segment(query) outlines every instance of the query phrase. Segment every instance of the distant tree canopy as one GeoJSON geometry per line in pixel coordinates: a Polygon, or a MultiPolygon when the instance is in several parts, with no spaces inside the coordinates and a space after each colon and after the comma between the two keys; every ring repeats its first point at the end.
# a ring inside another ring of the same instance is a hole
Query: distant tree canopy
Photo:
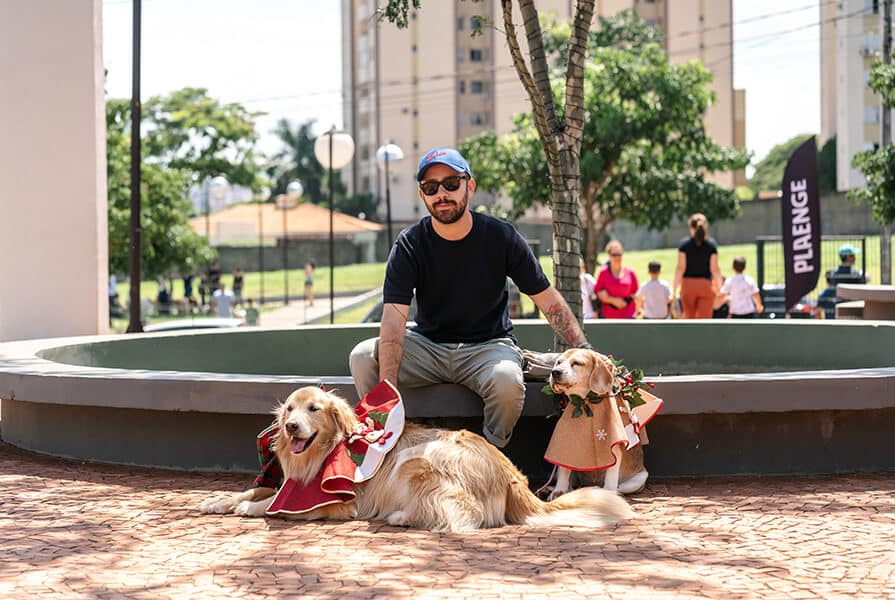
{"type": "MultiPolygon", "coordinates": [[[[584,71],[585,118],[580,163],[581,192],[579,202],[586,262],[592,269],[606,229],[619,218],[652,228],[664,228],[674,219],[699,211],[713,218],[729,218],[737,213],[739,205],[735,192],[706,180],[705,173],[732,171],[744,167],[749,157],[742,151],[718,146],[706,134],[702,116],[714,99],[708,88],[712,75],[698,63],[671,65],[666,52],[656,43],[660,34],[630,10],[612,17],[599,19],[599,27],[589,35],[588,57],[584,71]]],[[[514,131],[499,139],[491,130],[461,143],[461,150],[470,159],[480,190],[505,193],[514,201],[510,217],[520,216],[532,203],[551,204],[552,194],[546,163],[530,114],[516,116],[514,131]]],[[[569,25],[548,24],[544,30],[545,44],[558,80],[565,68],[562,48],[566,47],[569,25]]],[[[561,83],[553,86],[557,104],[562,104],[565,91],[561,83]]]]}
{"type": "Polygon", "coordinates": [[[754,173],[748,181],[749,187],[756,193],[763,191],[773,191],[780,190],[786,164],[793,151],[814,134],[797,134],[788,140],[773,147],[766,156],[756,163],[754,173]]]}
{"type": "MultiPolygon", "coordinates": [[[[236,104],[222,105],[201,89],[187,88],[165,96],[154,97],[144,103],[142,156],[141,223],[142,231],[141,270],[148,278],[175,272],[193,272],[215,255],[205,239],[187,225],[192,209],[188,196],[190,185],[199,184],[207,178],[222,175],[231,183],[257,188],[259,167],[254,145],[257,138],[252,115],[236,104]]],[[[107,170],[109,205],[109,267],[112,274],[129,272],[130,160],[130,102],[122,99],[106,99],[107,143],[107,170]]]]}
{"type": "MultiPolygon", "coordinates": [[[[756,164],[754,173],[748,182],[749,188],[755,193],[763,191],[775,191],[780,190],[785,168],[791,154],[805,141],[814,134],[799,134],[780,144],[773,147],[764,158],[756,164]]],[[[836,139],[833,135],[818,151],[819,190],[822,195],[836,190],[836,139]]]]}

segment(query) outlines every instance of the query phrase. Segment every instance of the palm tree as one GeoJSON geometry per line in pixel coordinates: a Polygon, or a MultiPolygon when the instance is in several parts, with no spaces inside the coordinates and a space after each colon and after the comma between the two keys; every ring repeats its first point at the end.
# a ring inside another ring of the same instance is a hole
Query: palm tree
{"type": "Polygon", "coordinates": [[[286,119],[280,119],[272,132],[282,140],[283,148],[274,155],[267,171],[274,185],[271,191],[271,197],[284,193],[289,182],[295,179],[302,181],[305,199],[315,204],[323,203],[327,199],[323,187],[325,179],[325,170],[316,159],[314,155],[314,143],[316,138],[311,136],[311,129],[315,120],[309,120],[295,127],[286,119]]]}

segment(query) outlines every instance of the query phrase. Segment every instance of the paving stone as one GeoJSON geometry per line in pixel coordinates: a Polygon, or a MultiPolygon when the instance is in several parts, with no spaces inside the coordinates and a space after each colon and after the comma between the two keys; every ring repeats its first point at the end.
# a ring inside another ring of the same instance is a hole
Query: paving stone
{"type": "Polygon", "coordinates": [[[599,530],[510,527],[459,535],[407,530],[380,523],[307,523],[198,514],[197,505],[212,494],[243,489],[250,476],[188,473],[80,463],[36,455],[0,443],[0,597],[197,598],[283,597],[426,598],[541,598],[574,597],[643,598],[882,598],[895,596],[895,473],[824,477],[758,477],[656,480],[631,501],[638,519],[599,530]]]}

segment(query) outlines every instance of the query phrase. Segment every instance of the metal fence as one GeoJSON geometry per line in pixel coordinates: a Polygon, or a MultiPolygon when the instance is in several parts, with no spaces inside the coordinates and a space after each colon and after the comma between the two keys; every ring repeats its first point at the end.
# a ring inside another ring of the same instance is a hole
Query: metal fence
{"type": "MultiPolygon", "coordinates": [[[[756,238],[756,281],[764,299],[768,294],[768,290],[782,290],[785,283],[785,271],[783,245],[781,236],[761,236],[756,238]]],[[[859,250],[855,266],[863,273],[867,273],[866,256],[866,236],[856,235],[829,235],[821,237],[821,247],[820,256],[821,264],[820,275],[816,288],[807,295],[810,302],[815,303],[820,292],[828,286],[824,276],[829,270],[834,270],[840,265],[839,248],[845,244],[852,245],[859,250]]]]}

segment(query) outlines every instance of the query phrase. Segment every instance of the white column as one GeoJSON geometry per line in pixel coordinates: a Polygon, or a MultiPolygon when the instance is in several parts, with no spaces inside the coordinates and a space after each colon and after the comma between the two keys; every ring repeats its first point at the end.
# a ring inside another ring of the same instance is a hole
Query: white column
{"type": "Polygon", "coordinates": [[[0,228],[0,341],[45,337],[106,333],[108,329],[108,244],[101,0],[3,0],[0,4],[0,228]]]}

